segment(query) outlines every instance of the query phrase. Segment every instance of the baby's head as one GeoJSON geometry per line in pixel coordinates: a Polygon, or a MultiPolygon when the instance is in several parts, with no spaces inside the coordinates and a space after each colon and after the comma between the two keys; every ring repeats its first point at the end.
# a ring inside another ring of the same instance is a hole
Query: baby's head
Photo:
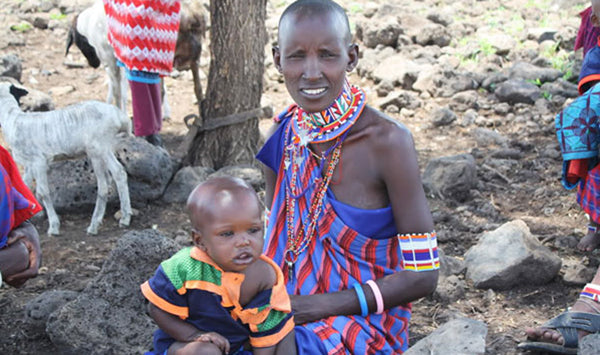
{"type": "Polygon", "coordinates": [[[225,271],[234,272],[242,272],[261,255],[264,241],[263,230],[262,207],[260,201],[253,188],[240,179],[231,177],[218,177],[199,184],[192,192],[188,198],[186,206],[192,226],[192,236],[194,245],[206,252],[217,265],[225,271]]]}

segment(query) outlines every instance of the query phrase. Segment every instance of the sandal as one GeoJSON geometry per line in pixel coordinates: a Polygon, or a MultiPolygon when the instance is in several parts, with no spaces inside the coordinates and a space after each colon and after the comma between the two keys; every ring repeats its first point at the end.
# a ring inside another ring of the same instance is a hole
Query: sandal
{"type": "Polygon", "coordinates": [[[546,342],[538,342],[528,341],[518,344],[518,349],[522,350],[555,354],[577,354],[579,337],[577,332],[580,330],[590,333],[600,332],[600,315],[591,313],[566,311],[545,323],[542,328],[555,329],[562,335],[564,341],[563,345],[546,342]]]}

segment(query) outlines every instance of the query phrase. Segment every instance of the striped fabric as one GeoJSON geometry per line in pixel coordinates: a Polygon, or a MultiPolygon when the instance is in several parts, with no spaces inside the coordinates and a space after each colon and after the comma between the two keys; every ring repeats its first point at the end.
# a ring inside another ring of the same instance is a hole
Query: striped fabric
{"type": "Polygon", "coordinates": [[[31,208],[31,203],[18,192],[13,185],[8,174],[2,165],[0,165],[0,244],[0,248],[3,248],[7,243],[9,233],[15,226],[15,217],[14,212],[17,210],[31,208]]]}
{"type": "MultiPolygon", "coordinates": [[[[282,267],[289,294],[302,295],[336,292],[350,288],[355,283],[363,284],[368,280],[377,279],[402,270],[402,259],[399,239],[392,236],[386,239],[373,239],[361,234],[350,228],[338,217],[326,197],[323,206],[317,228],[317,234],[305,251],[300,254],[293,268],[289,268],[284,261],[284,253],[286,249],[287,230],[285,201],[286,187],[284,179],[285,174],[279,173],[276,185],[267,232],[267,240],[265,254],[282,267]]],[[[411,313],[411,305],[386,310],[381,314],[371,314],[366,317],[356,315],[331,317],[317,322],[305,324],[296,328],[303,327],[317,335],[324,347],[327,354],[386,354],[401,353],[408,348],[408,324],[411,313]]],[[[301,171],[306,171],[301,187],[306,187],[319,177],[315,159],[309,159],[307,150],[303,149],[306,153],[300,167],[301,171]]],[[[294,223],[297,232],[302,219],[306,219],[307,208],[310,204],[306,197],[314,194],[314,183],[304,195],[296,200],[294,223]]],[[[283,118],[281,125],[285,125],[286,143],[291,140],[290,117],[283,118]]],[[[306,350],[299,344],[299,353],[318,354],[318,350],[314,349],[306,350]]],[[[286,169],[282,158],[278,170],[286,169]]],[[[297,330],[296,334],[306,332],[297,330]]]]}
{"type": "Polygon", "coordinates": [[[14,220],[11,228],[15,228],[42,210],[42,206],[37,200],[31,191],[23,181],[18,168],[11,155],[4,147],[0,146],[0,163],[7,173],[13,187],[26,199],[31,203],[28,208],[19,209],[14,211],[14,220]]]}
{"type": "Polygon", "coordinates": [[[588,283],[580,294],[580,296],[588,298],[594,300],[592,301],[600,302],[600,286],[594,284],[588,283]]]}
{"type": "Polygon", "coordinates": [[[598,197],[600,194],[600,164],[594,167],[593,169],[589,170],[584,180],[580,181],[577,196],[577,201],[582,208],[589,216],[591,220],[597,223],[600,223],[600,201],[598,197]]]}
{"type": "Polygon", "coordinates": [[[109,42],[114,48],[116,57],[125,65],[127,69],[168,75],[172,70],[175,47],[177,39],[180,19],[180,0],[103,0],[107,17],[108,37],[109,42]]]}

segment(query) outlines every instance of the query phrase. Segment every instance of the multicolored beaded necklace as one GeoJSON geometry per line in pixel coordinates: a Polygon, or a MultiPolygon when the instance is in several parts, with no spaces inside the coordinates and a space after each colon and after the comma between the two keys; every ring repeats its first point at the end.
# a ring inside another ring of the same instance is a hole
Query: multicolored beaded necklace
{"type": "Polygon", "coordinates": [[[300,142],[319,143],[330,141],[340,136],[352,126],[360,115],[365,104],[366,95],[361,89],[355,86],[351,86],[346,79],[341,93],[335,101],[326,109],[320,112],[312,113],[305,112],[301,107],[298,107],[296,117],[293,121],[292,127],[300,142]]]}
{"type": "Polygon", "coordinates": [[[352,87],[346,82],[340,95],[329,108],[324,111],[314,114],[307,113],[298,108],[296,118],[292,118],[292,132],[287,131],[288,140],[284,153],[286,187],[286,194],[285,198],[286,208],[287,240],[284,260],[291,271],[298,257],[310,244],[316,234],[317,224],[323,205],[325,195],[341,155],[342,144],[353,125],[362,112],[365,106],[365,93],[357,87],[352,87]],[[310,157],[309,152],[317,159],[318,163],[316,167],[315,176],[320,176],[303,188],[301,167],[305,159],[310,157]],[[295,233],[294,219],[299,198],[305,195],[314,184],[314,190],[306,204],[310,206],[306,216],[302,220],[302,211],[299,212],[300,221],[297,233],[295,233]],[[318,157],[308,146],[309,143],[319,143],[333,140],[337,139],[335,143],[318,157]],[[330,157],[324,176],[323,170],[330,155],[330,157]]]}

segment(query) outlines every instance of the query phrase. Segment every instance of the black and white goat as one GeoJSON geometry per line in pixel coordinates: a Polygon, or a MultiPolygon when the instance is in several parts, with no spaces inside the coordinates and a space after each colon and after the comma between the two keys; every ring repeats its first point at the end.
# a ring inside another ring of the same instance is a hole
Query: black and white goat
{"type": "Polygon", "coordinates": [[[19,98],[28,92],[10,83],[2,82],[0,86],[0,124],[5,140],[9,144],[13,157],[24,169],[23,179],[31,189],[34,178],[36,183],[35,193],[45,208],[49,222],[48,234],[59,234],[60,222],[52,204],[47,174],[49,163],[56,158],[75,157],[86,154],[91,161],[98,185],[98,192],[94,211],[87,233],[96,235],[104,215],[108,196],[109,182],[109,173],[115,181],[120,201],[121,215],[120,226],[129,226],[132,212],[127,181],[127,173],[114,154],[114,148],[118,135],[122,132],[131,135],[131,122],[126,114],[113,105],[96,101],[87,101],[58,110],[43,112],[22,112],[19,106],[19,98]]]}
{"type": "MultiPolygon", "coordinates": [[[[108,42],[107,35],[106,14],[101,0],[96,0],[92,6],[86,9],[73,19],[73,23],[68,33],[66,54],[73,43],[79,48],[91,66],[97,68],[101,63],[105,67],[108,77],[108,93],[107,102],[113,103],[125,111],[127,100],[127,81],[121,67],[117,66],[113,48],[108,42]]],[[[207,14],[200,0],[182,0],[180,14],[181,18],[174,59],[174,67],[178,70],[191,70],[194,84],[194,92],[199,105],[203,98],[198,65],[202,48],[202,44],[207,26],[207,14]]],[[[163,88],[162,113],[164,118],[172,116],[163,82],[163,88]]]]}

